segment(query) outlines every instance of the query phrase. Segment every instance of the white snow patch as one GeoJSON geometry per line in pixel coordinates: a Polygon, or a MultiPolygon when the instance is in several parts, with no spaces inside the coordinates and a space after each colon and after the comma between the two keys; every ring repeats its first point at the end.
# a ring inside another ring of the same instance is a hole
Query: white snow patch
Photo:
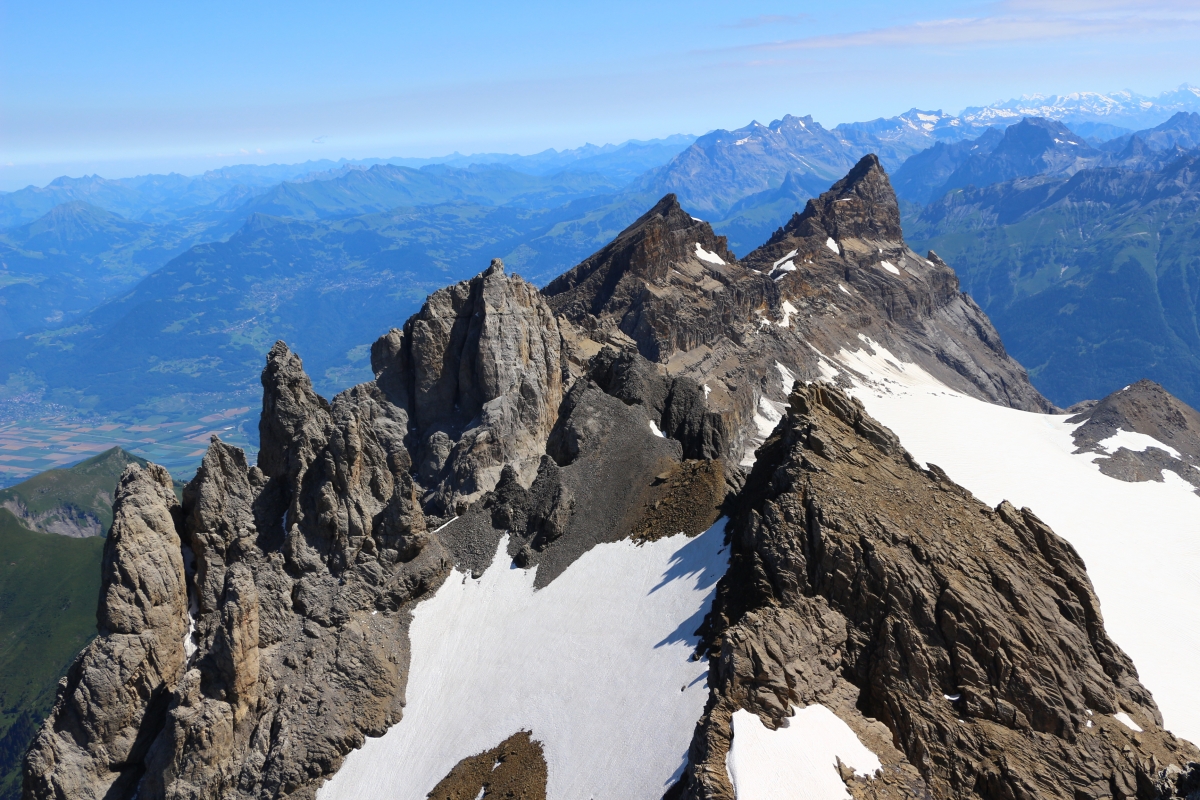
{"type": "Polygon", "coordinates": [[[781,305],[783,313],[783,317],[782,321],[778,323],[780,327],[789,327],[790,323],[790,319],[792,315],[798,313],[797,309],[785,300],[781,305]]]}
{"type": "Polygon", "coordinates": [[[691,216],[690,218],[695,221],[700,222],[705,222],[702,219],[691,216]]]}
{"type": "Polygon", "coordinates": [[[838,288],[844,293],[850,296],[850,292],[846,289],[846,287],[839,283],[838,284],[838,288]]]}
{"type": "Polygon", "coordinates": [[[734,145],[737,146],[743,145],[750,141],[751,141],[751,137],[747,137],[733,142],[734,145]]]}
{"type": "Polygon", "coordinates": [[[753,417],[758,433],[764,438],[769,437],[782,418],[782,411],[777,405],[765,397],[760,397],[757,411],[753,417]]]}
{"type": "Polygon", "coordinates": [[[703,384],[703,388],[705,396],[705,400],[707,400],[712,390],[711,389],[708,384],[703,384]]]}
{"type": "Polygon", "coordinates": [[[788,261],[796,256],[799,250],[793,249],[783,257],[774,262],[772,266],[774,268],[778,268],[783,262],[788,261]]]}
{"type": "Polygon", "coordinates": [[[1100,447],[1111,453],[1123,447],[1133,452],[1143,452],[1151,447],[1163,450],[1176,458],[1181,458],[1180,453],[1175,449],[1146,434],[1118,429],[1116,433],[1097,443],[1100,447]]]}
{"type": "Polygon", "coordinates": [[[896,275],[900,275],[900,271],[892,264],[889,261],[885,260],[881,262],[881,266],[886,270],[891,273],[896,275]]]}
{"type": "Polygon", "coordinates": [[[1191,485],[1168,470],[1162,482],[1129,483],[1105,476],[1093,462],[1095,453],[1074,454],[1073,430],[1067,416],[1025,412],[983,402],[950,389],[914,363],[905,363],[876,343],[861,337],[871,350],[841,351],[831,359],[821,356],[818,369],[828,379],[847,369],[855,385],[851,393],[863,401],[870,414],[897,434],[905,447],[921,463],[934,463],[992,507],[1006,499],[1018,507],[1027,506],[1074,546],[1084,561],[1100,601],[1108,634],[1132,657],[1144,685],[1154,694],[1169,730],[1185,739],[1200,740],[1200,683],[1194,680],[1195,653],[1200,652],[1200,582],[1194,578],[1200,568],[1200,502],[1191,485]]]}
{"type": "Polygon", "coordinates": [[[958,702],[961,698],[961,694],[953,694],[955,695],[944,694],[944,699],[953,702],[958,702]]]}
{"type": "Polygon", "coordinates": [[[490,749],[521,729],[543,744],[548,767],[548,799],[659,797],[681,772],[695,727],[708,697],[706,661],[689,659],[698,641],[693,633],[709,609],[717,580],[726,568],[723,519],[695,538],[679,535],[639,545],[627,540],[601,544],[584,554],[547,587],[534,591],[535,570],[516,569],[507,556],[508,536],[503,537],[491,567],[478,579],[453,574],[432,597],[416,606],[410,632],[412,657],[403,718],[382,737],[369,739],[318,792],[320,800],[421,800],[462,758],[490,749]]]}
{"type": "Polygon", "coordinates": [[[656,436],[660,438],[666,438],[662,431],[658,427],[654,420],[650,420],[649,425],[651,432],[656,436]]]}
{"type": "Polygon", "coordinates": [[[726,764],[737,797],[746,800],[843,800],[851,797],[837,769],[837,759],[861,775],[870,775],[882,768],[879,758],[864,746],[850,727],[825,706],[814,704],[794,711],[779,729],[772,731],[764,725],[756,714],[740,709],[732,715],[733,738],[726,764]]]}
{"type": "Polygon", "coordinates": [[[744,456],[740,462],[740,466],[753,466],[755,461],[757,448],[769,437],[783,416],[783,404],[772,401],[765,397],[760,397],[756,411],[752,418],[757,430],[758,436],[754,438],[748,443],[744,456]]]}
{"type": "Polygon", "coordinates": [[[200,611],[198,601],[198,593],[192,589],[196,572],[194,552],[190,546],[184,544],[181,548],[184,563],[187,586],[188,604],[188,620],[189,624],[182,643],[185,651],[185,661],[189,661],[198,649],[195,639],[196,624],[200,611]]]}
{"type": "Polygon", "coordinates": [[[1123,711],[1120,711],[1113,715],[1114,718],[1130,729],[1136,732],[1141,732],[1144,730],[1139,726],[1123,711]]]}
{"type": "Polygon", "coordinates": [[[787,272],[796,271],[797,268],[793,261],[789,260],[780,266],[773,268],[772,272],[779,272],[780,274],[775,276],[775,280],[781,280],[787,272]]]}
{"type": "Polygon", "coordinates": [[[459,517],[455,516],[435,529],[434,532],[435,533],[439,532],[458,519],[459,517]]]}
{"type": "Polygon", "coordinates": [[[827,238],[826,246],[836,254],[840,255],[840,250],[836,241],[831,237],[827,238]]]}
{"type": "Polygon", "coordinates": [[[697,258],[710,263],[722,265],[725,263],[721,257],[716,253],[707,251],[697,242],[695,245],[697,258]]]}
{"type": "Polygon", "coordinates": [[[776,361],[775,365],[780,374],[783,391],[785,396],[790,395],[796,379],[794,375],[787,367],[776,361]]]}

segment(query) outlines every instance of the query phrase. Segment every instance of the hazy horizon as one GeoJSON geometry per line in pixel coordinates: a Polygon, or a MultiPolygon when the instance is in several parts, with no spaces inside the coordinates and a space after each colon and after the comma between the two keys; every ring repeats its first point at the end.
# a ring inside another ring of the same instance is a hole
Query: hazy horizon
{"type": "Polygon", "coordinates": [[[741,126],[798,112],[828,125],[895,115],[913,107],[951,110],[1027,95],[1125,89],[1151,96],[1200,76],[1200,9],[1185,0],[1002,0],[991,2],[920,1],[899,6],[875,0],[836,5],[748,0],[735,6],[703,0],[650,4],[619,0],[595,7],[529,2],[516,9],[473,2],[416,5],[367,2],[336,7],[310,2],[243,4],[223,0],[198,6],[164,6],[143,0],[108,7],[71,0],[0,5],[0,188],[17,188],[67,174],[131,175],[175,170],[191,175],[242,160],[293,163],[319,158],[428,157],[453,153],[524,153],[741,126]]]}

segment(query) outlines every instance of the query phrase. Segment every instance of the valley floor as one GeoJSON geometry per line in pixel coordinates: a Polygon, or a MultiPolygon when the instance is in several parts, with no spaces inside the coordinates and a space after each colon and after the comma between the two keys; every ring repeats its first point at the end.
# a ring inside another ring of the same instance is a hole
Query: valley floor
{"type": "Polygon", "coordinates": [[[63,467],[117,446],[131,453],[164,466],[178,479],[189,480],[200,463],[211,436],[216,435],[226,442],[254,451],[251,442],[257,439],[256,426],[259,408],[242,405],[202,414],[160,415],[141,420],[87,417],[50,407],[41,413],[12,415],[7,419],[0,419],[0,488],[10,486],[46,470],[63,467]]]}

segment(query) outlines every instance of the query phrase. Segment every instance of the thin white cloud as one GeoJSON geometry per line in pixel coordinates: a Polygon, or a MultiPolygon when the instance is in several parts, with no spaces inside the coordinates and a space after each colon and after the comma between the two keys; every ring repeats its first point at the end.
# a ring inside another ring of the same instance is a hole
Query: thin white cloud
{"type": "Polygon", "coordinates": [[[1014,15],[942,19],[840,34],[822,35],[750,45],[738,49],[767,50],[811,50],[862,47],[921,47],[1002,44],[1085,38],[1128,37],[1138,35],[1192,35],[1200,25],[1200,11],[1193,9],[1171,15],[1127,14],[1079,15],[1014,15]]]}

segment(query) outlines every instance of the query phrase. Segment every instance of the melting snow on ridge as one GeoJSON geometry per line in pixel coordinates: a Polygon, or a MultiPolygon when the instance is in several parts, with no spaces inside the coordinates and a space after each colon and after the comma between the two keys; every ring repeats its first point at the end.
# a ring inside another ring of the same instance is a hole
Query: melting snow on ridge
{"type": "Polygon", "coordinates": [[[836,254],[840,255],[840,251],[837,242],[831,237],[827,238],[826,246],[836,254]]]}
{"type": "Polygon", "coordinates": [[[723,519],[694,539],[678,535],[638,546],[628,540],[596,545],[542,590],[534,590],[535,571],[515,568],[506,554],[507,536],[501,541],[494,562],[477,581],[455,570],[433,597],[416,606],[410,632],[412,657],[403,718],[381,738],[368,739],[318,793],[320,800],[421,800],[463,758],[490,749],[521,729],[543,744],[548,766],[548,799],[659,797],[682,770],[694,729],[707,699],[707,662],[688,660],[698,640],[694,634],[709,609],[717,581],[726,568],[723,519]]]}
{"type": "Polygon", "coordinates": [[[839,283],[838,288],[844,293],[848,295],[851,293],[843,286],[843,285],[839,283]]]}
{"type": "Polygon", "coordinates": [[[1193,741],[1200,741],[1200,682],[1195,681],[1195,660],[1200,646],[1200,499],[1186,482],[1168,470],[1162,482],[1124,482],[1101,474],[1092,453],[1074,454],[1073,426],[1064,415],[1033,414],[991,404],[954,392],[915,364],[904,363],[874,342],[860,336],[873,352],[840,350],[834,361],[821,357],[822,377],[831,378],[847,367],[855,373],[853,394],[863,401],[869,413],[895,432],[918,461],[938,464],[956,481],[992,507],[1005,498],[1018,507],[1027,506],[1079,551],[1099,598],[1108,633],[1133,659],[1143,684],[1152,692],[1170,731],[1193,741]]]}
{"type": "Polygon", "coordinates": [[[887,260],[881,261],[881,266],[889,272],[896,275],[900,275],[899,269],[897,268],[887,260]]]}
{"type": "Polygon", "coordinates": [[[793,249],[788,253],[784,256],[773,263],[772,268],[778,268],[782,264],[788,261],[793,258],[797,255],[798,251],[797,249],[793,249]]]}
{"type": "Polygon", "coordinates": [[[1123,711],[1120,711],[1113,715],[1115,719],[1130,729],[1136,732],[1142,732],[1143,729],[1139,726],[1123,711]]]}
{"type": "Polygon", "coordinates": [[[786,367],[776,360],[775,365],[780,374],[783,391],[785,395],[790,395],[794,384],[796,380],[794,374],[786,367]]]}
{"type": "Polygon", "coordinates": [[[716,253],[707,251],[697,242],[695,245],[697,258],[710,263],[717,264],[725,264],[722,258],[716,253]]]}
{"type": "Polygon", "coordinates": [[[662,431],[658,427],[654,420],[650,420],[649,425],[651,432],[656,436],[660,438],[666,438],[662,431]]]}
{"type": "Polygon", "coordinates": [[[785,299],[781,306],[783,313],[783,317],[782,321],[778,323],[780,327],[790,327],[790,319],[792,315],[798,313],[796,308],[787,301],[785,299]]]}
{"type": "Polygon", "coordinates": [[[1118,429],[1115,434],[1099,442],[1099,446],[1111,453],[1123,447],[1134,452],[1143,452],[1151,447],[1161,449],[1176,458],[1181,458],[1180,453],[1175,449],[1146,434],[1118,429]]]}
{"type": "Polygon", "coordinates": [[[877,756],[864,746],[850,727],[825,706],[817,704],[794,710],[793,716],[785,720],[785,726],[773,731],[764,726],[756,714],[741,708],[732,715],[733,736],[726,766],[737,797],[752,800],[847,800],[851,797],[837,770],[837,758],[860,774],[871,775],[882,766],[877,756]]]}
{"type": "Polygon", "coordinates": [[[757,449],[773,431],[783,416],[783,404],[772,401],[765,397],[759,397],[758,407],[752,418],[757,430],[758,436],[748,443],[743,457],[740,462],[740,466],[753,466],[757,449]]]}

